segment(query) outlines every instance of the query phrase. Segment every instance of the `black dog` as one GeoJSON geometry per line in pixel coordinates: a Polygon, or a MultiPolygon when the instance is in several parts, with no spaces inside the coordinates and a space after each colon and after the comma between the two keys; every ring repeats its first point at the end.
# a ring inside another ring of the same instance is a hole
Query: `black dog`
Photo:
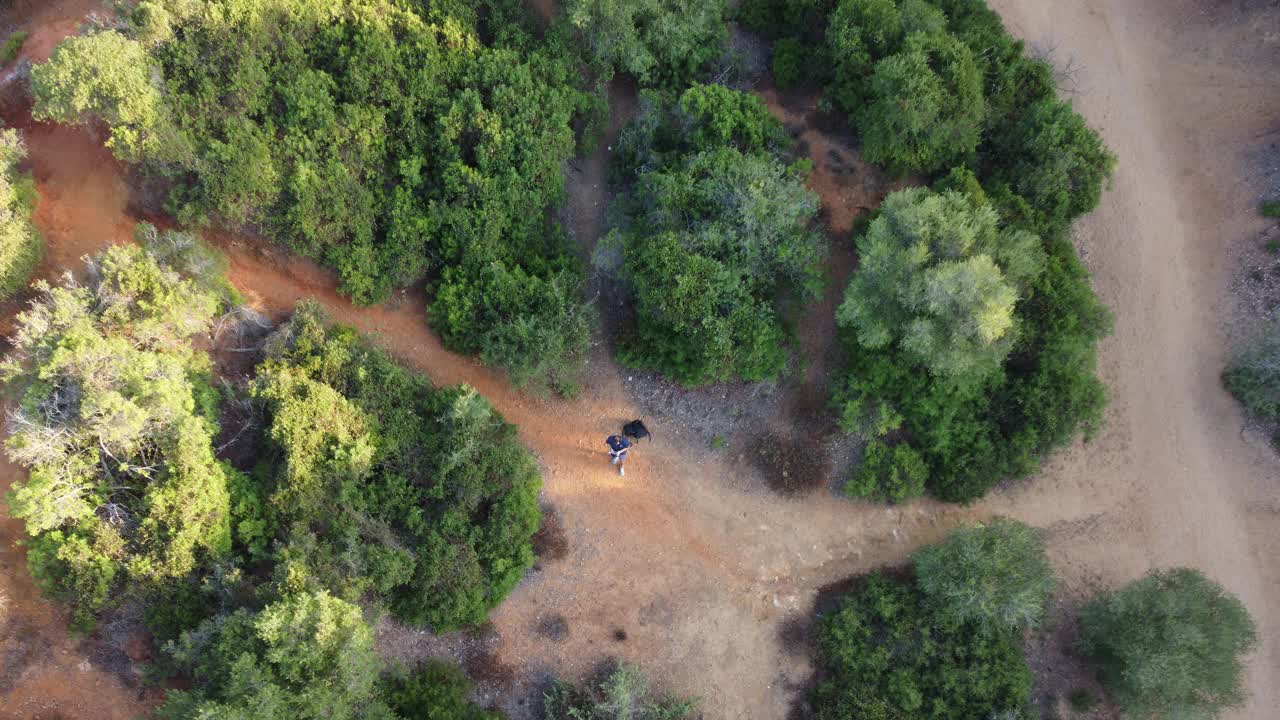
{"type": "Polygon", "coordinates": [[[623,435],[634,438],[638,440],[648,437],[652,443],[652,435],[645,425],[641,420],[637,419],[623,425],[623,435]]]}

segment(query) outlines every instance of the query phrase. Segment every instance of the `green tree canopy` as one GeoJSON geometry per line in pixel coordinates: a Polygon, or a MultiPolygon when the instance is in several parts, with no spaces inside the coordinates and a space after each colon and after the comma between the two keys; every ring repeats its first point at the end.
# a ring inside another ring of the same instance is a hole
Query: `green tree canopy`
{"type": "Polygon", "coordinates": [[[550,381],[581,363],[590,324],[583,319],[580,263],[548,212],[564,197],[562,164],[575,153],[574,124],[591,120],[603,105],[601,96],[587,92],[581,60],[562,31],[539,38],[529,30],[519,0],[411,4],[390,0],[147,0],[130,13],[129,37],[113,31],[67,41],[34,75],[37,116],[70,121],[93,115],[111,127],[116,154],[170,180],[170,206],[182,222],[247,225],[337,270],[343,291],[361,304],[387,300],[395,290],[426,279],[433,323],[449,347],[513,371],[514,380],[550,381]]]}
{"type": "Polygon", "coordinates": [[[850,720],[912,718],[991,718],[1005,712],[1022,713],[1027,708],[1031,687],[1031,674],[1024,659],[1019,638],[1007,629],[987,633],[982,626],[967,623],[956,626],[935,615],[926,597],[913,585],[876,573],[863,578],[858,589],[841,599],[838,609],[820,618],[818,628],[818,663],[821,676],[812,698],[817,717],[827,720],[850,720]]]}
{"type": "Polygon", "coordinates": [[[66,122],[84,122],[93,118],[100,119],[110,127],[111,136],[107,144],[122,160],[137,162],[154,153],[171,150],[163,147],[164,140],[171,132],[165,102],[155,80],[155,64],[141,44],[115,31],[108,30],[69,38],[56,47],[49,61],[33,68],[31,81],[35,104],[33,115],[36,119],[66,122]]]}
{"type": "Polygon", "coordinates": [[[852,114],[859,111],[868,101],[868,81],[878,61],[898,51],[904,38],[903,18],[894,0],[841,0],[831,12],[825,30],[826,44],[832,67],[831,96],[834,103],[847,113],[852,114]]]}
{"type": "Polygon", "coordinates": [[[577,29],[601,62],[617,71],[627,73],[646,86],[682,87],[694,80],[725,52],[728,35],[725,21],[726,9],[725,0],[567,0],[564,10],[570,24],[577,29]]]}
{"type": "Polygon", "coordinates": [[[42,255],[43,244],[38,232],[31,222],[31,213],[38,198],[30,176],[18,173],[18,166],[26,158],[26,148],[16,130],[0,128],[0,299],[9,297],[24,286],[42,255]]]}
{"type": "Polygon", "coordinates": [[[1041,619],[1045,602],[1053,586],[1053,575],[1041,540],[1036,530],[1014,520],[998,520],[989,524],[955,530],[943,543],[923,548],[913,558],[918,585],[941,619],[956,626],[967,624],[1020,631],[1037,624],[1041,619]]]}
{"type": "Polygon", "coordinates": [[[1189,720],[1209,720],[1245,701],[1243,658],[1257,645],[1257,632],[1247,609],[1236,597],[1195,569],[1181,568],[1154,572],[1119,590],[1102,595],[1084,608],[1081,617],[1081,649],[1095,666],[1103,683],[1128,715],[1136,719],[1173,718],[1189,720]]]}
{"type": "Polygon", "coordinates": [[[858,342],[871,349],[897,345],[907,355],[937,374],[961,378],[981,378],[998,368],[1011,349],[1016,334],[1014,310],[1020,289],[1027,287],[1042,267],[1044,257],[1037,238],[1027,233],[1000,229],[998,215],[990,206],[953,191],[938,193],[918,188],[893,193],[884,201],[880,214],[858,241],[860,264],[851,281],[837,315],[838,324],[856,334],[858,342]]]}
{"type": "Polygon", "coordinates": [[[425,377],[411,373],[347,328],[328,328],[316,305],[301,305],[293,319],[268,341],[267,359],[259,366],[253,394],[267,409],[268,462],[251,483],[234,489],[233,502],[246,510],[238,527],[240,542],[257,555],[267,554],[275,539],[276,580],[286,593],[327,589],[353,600],[371,593],[407,621],[443,630],[484,621],[488,611],[506,596],[533,563],[531,538],[541,520],[535,497],[541,482],[535,461],[519,443],[513,427],[470,387],[435,389],[425,377]]]}
{"type": "Polygon", "coordinates": [[[895,173],[934,172],[960,164],[972,156],[978,145],[985,115],[982,78],[969,48],[948,33],[916,33],[908,36],[901,51],[878,62],[868,82],[868,103],[857,110],[858,125],[863,135],[865,157],[872,162],[886,166],[895,173]]]}
{"type": "Polygon", "coordinates": [[[220,303],[218,294],[184,277],[139,246],[116,246],[91,261],[85,282],[68,277],[60,288],[37,282],[38,298],[19,316],[13,352],[3,368],[6,382],[22,390],[20,406],[11,417],[7,453],[31,471],[27,481],[14,484],[8,498],[12,515],[23,520],[32,539],[29,557],[34,576],[50,591],[72,602],[84,623],[121,587],[145,593],[192,571],[204,560],[220,557],[231,550],[226,469],[212,456],[218,393],[211,386],[209,360],[190,345],[193,337],[207,331],[220,303]]]}
{"type": "Polygon", "coordinates": [[[761,380],[776,377],[785,363],[786,334],[778,316],[776,300],[780,292],[797,291],[808,298],[820,289],[826,241],[811,227],[819,206],[816,195],[805,186],[804,165],[785,165],[777,154],[783,142],[780,124],[756,101],[728,89],[694,85],[669,109],[652,103],[621,140],[620,162],[632,170],[632,191],[612,208],[616,226],[597,254],[615,251],[621,259],[620,275],[635,297],[636,323],[634,335],[624,341],[623,362],[657,370],[689,385],[734,379],[761,380]]]}
{"type": "Polygon", "coordinates": [[[244,609],[206,621],[167,647],[176,665],[190,674],[196,685],[190,690],[169,691],[165,704],[157,711],[158,717],[175,719],[202,718],[353,720],[362,718],[386,720],[394,716],[375,694],[380,662],[373,648],[373,634],[357,606],[321,592],[295,595],[276,602],[256,612],[244,609]]]}

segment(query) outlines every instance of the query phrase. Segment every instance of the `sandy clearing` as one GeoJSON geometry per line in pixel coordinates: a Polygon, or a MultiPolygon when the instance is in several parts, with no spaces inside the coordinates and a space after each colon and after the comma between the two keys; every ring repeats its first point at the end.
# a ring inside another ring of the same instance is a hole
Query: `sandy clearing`
{"type": "MultiPolygon", "coordinates": [[[[443,350],[424,325],[420,299],[410,294],[395,308],[355,309],[336,295],[327,272],[225,233],[214,237],[232,258],[232,279],[258,307],[280,313],[301,297],[317,296],[339,320],[379,334],[390,348],[443,383],[471,382],[517,424],[547,470],[544,499],[558,508],[570,541],[569,554],[532,575],[494,615],[498,658],[530,678],[547,671],[576,679],[610,656],[636,662],[675,691],[701,695],[709,718],[783,718],[809,671],[808,659],[789,650],[782,633],[807,611],[820,586],[903,557],[958,522],[1000,512],[1046,528],[1065,593],[1077,595],[1134,578],[1150,568],[1184,563],[1201,567],[1245,598],[1266,641],[1251,665],[1251,702],[1239,717],[1270,718],[1280,703],[1279,609],[1280,496],[1275,459],[1262,443],[1240,433],[1241,413],[1216,383],[1227,343],[1216,319],[1228,308],[1226,246],[1251,238],[1253,194],[1244,167],[1249,144],[1280,119],[1280,90],[1253,79],[1274,74],[1276,48],[1263,40],[1269,26],[1249,12],[1190,0],[1060,3],[1049,0],[996,1],[1015,33],[1082,62],[1077,103],[1121,157],[1117,178],[1099,210],[1079,227],[1078,240],[1104,299],[1117,314],[1117,333],[1103,345],[1103,373],[1114,398],[1107,428],[1097,440],[1059,454],[1041,476],[965,509],[923,502],[895,509],[856,504],[821,495],[784,500],[734,481],[751,469],[669,433],[636,453],[626,483],[613,474],[601,451],[601,437],[637,412],[623,369],[597,360],[579,402],[540,400],[512,391],[499,376],[443,350]],[[564,617],[568,633],[557,643],[533,631],[551,613],[564,617]]],[[[131,216],[120,170],[78,130],[37,127],[31,136],[34,169],[47,202],[37,219],[53,247],[45,275],[84,252],[127,237],[131,216]]],[[[0,525],[5,555],[0,580],[15,598],[15,617],[39,619],[40,635],[60,649],[31,664],[18,691],[0,692],[0,717],[33,717],[52,701],[73,718],[124,707],[131,692],[109,675],[91,675],[92,683],[66,679],[80,650],[58,637],[59,612],[34,597],[16,540],[16,523],[0,525]]],[[[516,687],[503,700],[518,716],[526,714],[516,687]]],[[[580,207],[600,207],[584,190],[580,207]]],[[[4,466],[5,484],[21,475],[4,466]]]]}

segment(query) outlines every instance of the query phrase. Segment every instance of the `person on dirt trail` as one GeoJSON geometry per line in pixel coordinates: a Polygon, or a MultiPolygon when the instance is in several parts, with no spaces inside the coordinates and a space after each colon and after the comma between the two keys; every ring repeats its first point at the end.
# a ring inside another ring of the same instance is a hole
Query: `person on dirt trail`
{"type": "Polygon", "coordinates": [[[632,442],[624,435],[611,435],[605,441],[610,449],[611,463],[618,466],[619,475],[625,476],[624,464],[626,459],[628,450],[632,447],[632,442]]]}

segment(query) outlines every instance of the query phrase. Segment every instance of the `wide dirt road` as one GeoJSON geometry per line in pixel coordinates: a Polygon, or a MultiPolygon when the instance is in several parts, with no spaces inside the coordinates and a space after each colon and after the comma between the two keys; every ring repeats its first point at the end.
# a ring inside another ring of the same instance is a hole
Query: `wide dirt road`
{"type": "MultiPolygon", "coordinates": [[[[1248,162],[1263,136],[1280,122],[1275,4],[1180,0],[995,0],[1013,30],[1038,46],[1055,48],[1059,66],[1076,59],[1076,102],[1121,158],[1116,178],[1099,211],[1081,224],[1078,238],[1102,295],[1117,316],[1117,332],[1103,345],[1103,373],[1114,398],[1106,429],[1095,441],[1060,454],[1041,476],[996,494],[975,507],[957,509],[924,502],[894,509],[857,504],[824,495],[783,499],[762,489],[749,468],[664,429],[659,442],[638,449],[624,483],[604,460],[602,437],[638,412],[625,372],[599,356],[579,401],[540,401],[511,390],[500,377],[443,350],[424,324],[420,298],[409,296],[397,308],[355,309],[336,295],[327,274],[245,238],[220,237],[232,261],[232,280],[256,306],[279,314],[301,297],[316,296],[340,320],[380,334],[389,348],[443,383],[471,382],[522,428],[522,439],[540,456],[547,478],[543,498],[558,508],[569,546],[563,557],[549,559],[494,613],[493,684],[515,717],[530,715],[526,680],[551,672],[577,680],[608,655],[637,663],[669,689],[702,696],[707,718],[784,718],[809,671],[806,651],[791,644],[795,619],[806,617],[819,588],[856,572],[899,561],[958,522],[1006,513],[1045,528],[1067,603],[1135,578],[1153,567],[1192,564],[1221,581],[1246,600],[1265,640],[1250,666],[1251,702],[1239,717],[1272,718],[1280,704],[1280,484],[1275,457],[1264,444],[1241,433],[1241,413],[1217,382],[1228,344],[1220,319],[1230,311],[1228,247],[1251,240],[1258,228],[1251,209],[1261,189],[1248,162]],[[517,687],[500,670],[512,666],[517,687]]],[[[27,652],[0,685],[0,717],[29,717],[58,710],[69,717],[129,716],[138,691],[113,674],[116,664],[82,660],[94,647],[62,641],[57,610],[36,599],[18,547],[19,525],[1,523],[0,587],[12,597],[10,638],[21,630],[27,652]]],[[[121,169],[79,129],[28,127],[32,160],[44,201],[37,218],[52,250],[43,274],[54,275],[81,253],[128,238],[133,218],[121,169]]],[[[383,629],[384,648],[403,657],[440,651],[448,645],[387,625],[383,629]]],[[[572,185],[576,207],[602,208],[604,192],[594,170],[572,185]]],[[[599,226],[585,222],[572,228],[588,244],[599,226]]],[[[5,465],[1,488],[21,473],[5,465]]],[[[1077,671],[1059,663],[1049,674],[1077,671]]]]}
{"type": "Polygon", "coordinates": [[[1078,63],[1076,106],[1100,129],[1120,159],[1114,185],[1098,211],[1080,225],[1078,240],[1102,296],[1116,314],[1116,333],[1104,345],[1103,366],[1113,405],[1105,435],[1008,499],[1012,513],[1046,526],[1058,518],[1089,519],[1081,533],[1062,537],[1053,549],[1070,581],[1119,582],[1154,566],[1188,565],[1200,568],[1241,596],[1256,618],[1263,642],[1250,667],[1251,700],[1241,717],[1272,718],[1280,711],[1280,492],[1275,457],[1262,440],[1243,433],[1241,411],[1220,386],[1217,377],[1227,358],[1226,318],[1231,315],[1229,247],[1255,241],[1260,224],[1254,209],[1263,188],[1258,161],[1265,137],[1280,126],[1280,84],[1273,82],[1278,68],[1280,15],[1274,2],[1212,2],[1185,0],[1090,0],[1066,3],[1049,0],[996,0],[1012,31],[1041,48],[1054,48],[1058,67],[1078,63]]]}

